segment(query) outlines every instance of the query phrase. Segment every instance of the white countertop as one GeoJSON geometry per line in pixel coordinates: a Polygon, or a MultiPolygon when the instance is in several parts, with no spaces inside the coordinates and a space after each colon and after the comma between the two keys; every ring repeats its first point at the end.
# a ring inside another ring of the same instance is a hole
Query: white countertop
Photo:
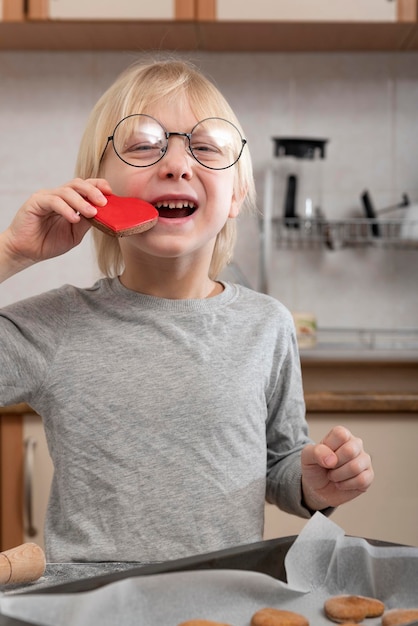
{"type": "Polygon", "coordinates": [[[318,328],[315,345],[311,347],[300,347],[300,354],[302,361],[324,360],[347,361],[383,361],[418,362],[418,329],[408,329],[394,330],[388,329],[340,328],[318,328]]]}

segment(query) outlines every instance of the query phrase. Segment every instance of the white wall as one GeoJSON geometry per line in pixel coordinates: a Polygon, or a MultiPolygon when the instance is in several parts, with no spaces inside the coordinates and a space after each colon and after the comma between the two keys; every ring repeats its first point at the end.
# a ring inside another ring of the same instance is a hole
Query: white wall
{"type": "MultiPolygon", "coordinates": [[[[378,209],[396,202],[405,191],[413,201],[418,201],[418,54],[301,54],[264,53],[256,54],[199,53],[181,55],[194,61],[213,78],[232,104],[244,127],[253,156],[260,208],[263,200],[264,172],[273,155],[271,135],[303,135],[325,137],[330,139],[323,171],[323,208],[330,220],[361,215],[359,195],[368,188],[378,209]]],[[[136,53],[0,52],[0,228],[5,228],[24,199],[37,189],[59,185],[72,177],[78,143],[88,114],[95,101],[121,70],[139,57],[136,53]]],[[[418,251],[373,249],[330,251],[292,251],[276,250],[271,268],[270,291],[292,310],[309,310],[315,313],[321,326],[354,326],[396,328],[418,326],[418,251]]],[[[87,286],[97,277],[88,236],[81,246],[64,257],[49,261],[20,274],[0,286],[0,306],[66,282],[87,286]]],[[[236,261],[252,285],[257,288],[259,252],[257,219],[242,216],[236,261]]]]}

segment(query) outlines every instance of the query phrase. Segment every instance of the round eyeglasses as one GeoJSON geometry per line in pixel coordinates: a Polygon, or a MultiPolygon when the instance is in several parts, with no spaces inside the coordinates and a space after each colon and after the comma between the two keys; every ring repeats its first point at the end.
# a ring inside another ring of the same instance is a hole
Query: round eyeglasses
{"type": "Polygon", "coordinates": [[[168,150],[168,141],[171,136],[179,136],[187,139],[187,149],[197,162],[209,169],[218,170],[226,169],[234,165],[238,161],[247,142],[234,124],[222,118],[215,117],[207,118],[197,123],[192,129],[190,133],[178,132],[168,132],[158,120],[146,114],[132,114],[119,121],[114,130],[112,135],[107,138],[107,142],[102,154],[102,159],[109,143],[112,142],[115,153],[123,162],[134,167],[147,167],[153,165],[162,159],[168,150]]]}

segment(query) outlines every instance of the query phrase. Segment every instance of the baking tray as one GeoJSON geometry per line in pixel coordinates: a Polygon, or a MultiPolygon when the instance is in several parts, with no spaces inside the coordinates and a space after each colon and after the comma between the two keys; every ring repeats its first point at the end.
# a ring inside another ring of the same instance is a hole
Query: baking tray
{"type": "MultiPolygon", "coordinates": [[[[54,584],[53,579],[54,563],[47,566],[46,576],[51,578],[51,585],[38,588],[36,584],[32,588],[25,590],[25,595],[35,594],[75,593],[93,590],[108,584],[130,577],[150,575],[165,573],[206,569],[230,569],[247,570],[267,574],[286,583],[286,576],[284,564],[285,556],[296,538],[295,536],[253,543],[222,550],[165,562],[146,565],[132,563],[132,567],[119,571],[115,571],[77,580],[54,584]]],[[[83,564],[77,564],[80,570],[80,575],[83,576],[83,564]]]]}
{"type": "MultiPolygon", "coordinates": [[[[63,564],[48,564],[45,576],[44,586],[33,585],[21,588],[21,592],[26,595],[35,594],[46,594],[77,593],[91,591],[123,579],[139,576],[148,576],[156,574],[197,570],[218,569],[246,570],[266,574],[281,581],[286,582],[286,573],[284,564],[286,555],[297,536],[290,536],[245,545],[171,561],[149,565],[125,564],[126,568],[121,571],[115,571],[83,578],[83,572],[88,570],[90,564],[68,564],[70,568],[76,566],[78,575],[77,579],[57,584],[54,575],[54,567],[66,568],[63,564]]],[[[0,614],[0,626],[34,626],[34,624],[0,614]]],[[[377,546],[393,546],[398,545],[367,538],[368,543],[377,546]]],[[[112,567],[111,563],[103,563],[103,569],[112,567]]],[[[100,568],[101,564],[94,564],[100,568]]]]}
{"type": "MultiPolygon", "coordinates": [[[[134,564],[126,569],[98,575],[83,579],[83,564],[77,564],[80,572],[80,579],[58,584],[54,583],[54,564],[47,564],[46,578],[51,580],[51,585],[40,587],[35,584],[30,587],[21,587],[25,595],[38,594],[76,593],[94,590],[114,582],[127,578],[173,572],[208,569],[234,569],[252,571],[267,574],[282,581],[286,581],[284,562],[285,557],[296,536],[287,537],[264,541],[170,561],[147,565],[134,564]]],[[[0,626],[34,626],[34,624],[0,614],[0,626]]],[[[111,564],[103,564],[103,568],[111,567],[111,564]]],[[[89,568],[87,563],[85,569],[89,568]]]]}

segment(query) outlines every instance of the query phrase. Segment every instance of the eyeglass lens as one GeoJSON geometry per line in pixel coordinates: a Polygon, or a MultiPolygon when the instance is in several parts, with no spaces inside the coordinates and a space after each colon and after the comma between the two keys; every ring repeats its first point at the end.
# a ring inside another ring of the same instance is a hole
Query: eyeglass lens
{"type": "MultiPolygon", "coordinates": [[[[145,167],[156,163],[163,157],[167,150],[169,136],[183,133],[168,133],[156,119],[144,114],[134,114],[125,118],[118,123],[113,134],[113,144],[116,154],[127,164],[137,167],[145,167]]],[[[185,134],[185,140],[188,148],[195,159],[204,166],[213,169],[224,169],[230,167],[239,159],[245,143],[238,129],[230,122],[221,118],[208,118],[197,123],[190,134],[185,134]]]]}

